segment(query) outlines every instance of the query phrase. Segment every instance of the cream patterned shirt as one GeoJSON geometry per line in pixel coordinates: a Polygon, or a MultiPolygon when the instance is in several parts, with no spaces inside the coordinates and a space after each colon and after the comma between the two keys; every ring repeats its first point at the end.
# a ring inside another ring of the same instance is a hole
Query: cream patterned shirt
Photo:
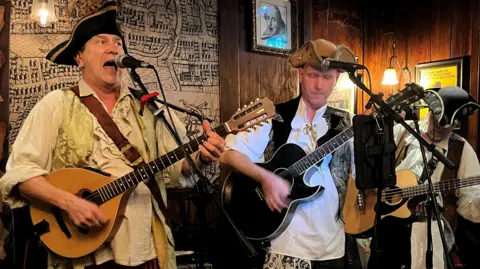
{"type": "MultiPolygon", "coordinates": [[[[33,177],[48,174],[52,168],[52,153],[56,144],[58,129],[62,122],[62,99],[64,94],[60,89],[51,92],[38,102],[25,121],[18,135],[6,167],[7,173],[0,179],[0,187],[3,197],[7,197],[14,186],[33,177]]],[[[98,264],[114,259],[118,264],[133,266],[141,264],[156,257],[152,234],[152,213],[161,214],[158,208],[153,209],[151,193],[144,183],[140,183],[134,190],[130,196],[121,226],[112,241],[102,246],[91,255],[74,261],[75,268],[82,268],[87,264],[94,262],[98,264]]],[[[113,176],[119,177],[132,171],[131,167],[126,164],[123,156],[99,124],[93,115],[93,150],[85,165],[108,172],[113,176]]],[[[123,87],[118,100],[112,112],[112,117],[122,134],[128,139],[130,143],[136,146],[144,159],[150,161],[146,142],[143,136],[132,105],[132,97],[127,87],[123,87]]],[[[156,129],[158,156],[165,154],[177,147],[163,123],[158,122],[156,129]]],[[[163,171],[160,180],[164,179],[173,186],[185,186],[191,179],[183,176],[181,172],[182,162],[181,160],[163,171]]],[[[81,96],[92,95],[98,97],[86,82],[80,79],[79,86],[81,96]]],[[[179,119],[172,113],[176,127],[183,140],[187,141],[185,129],[179,119]]]]}

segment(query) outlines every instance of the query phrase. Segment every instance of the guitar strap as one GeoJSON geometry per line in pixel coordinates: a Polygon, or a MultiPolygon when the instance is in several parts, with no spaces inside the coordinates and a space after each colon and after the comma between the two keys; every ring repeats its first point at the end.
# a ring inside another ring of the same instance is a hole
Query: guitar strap
{"type": "MultiPolygon", "coordinates": [[[[441,181],[451,179],[453,179],[457,177],[458,168],[462,155],[464,145],[464,141],[456,139],[456,134],[452,133],[449,139],[447,158],[453,162],[455,167],[452,171],[446,167],[444,167],[440,180],[441,181]]],[[[456,204],[457,198],[454,190],[452,190],[443,194],[442,193],[443,201],[443,209],[444,215],[451,227],[453,232],[456,230],[457,222],[456,208],[457,208],[456,204]]],[[[396,160],[397,166],[403,161],[406,156],[408,149],[408,145],[406,145],[405,140],[406,137],[409,133],[405,130],[397,146],[396,156],[396,160]]],[[[436,164],[431,164],[432,158],[429,162],[432,166],[428,168],[430,168],[432,172],[436,168],[436,164]]],[[[421,179],[424,181],[426,177],[421,179]]]]}
{"type": "MultiPolygon", "coordinates": [[[[120,151],[127,159],[129,161],[129,165],[134,168],[145,164],[137,148],[133,145],[124,137],[111,117],[110,117],[101,104],[93,95],[85,96],[81,97],[79,93],[79,86],[74,86],[69,89],[78,96],[82,102],[97,119],[99,123],[107,134],[112,140],[120,151]]],[[[167,224],[170,228],[172,217],[167,208],[163,200],[161,192],[155,179],[151,179],[144,182],[150,190],[165,218],[167,224]]]]}
{"type": "MultiPolygon", "coordinates": [[[[442,181],[457,178],[458,169],[462,155],[463,150],[465,142],[456,138],[457,134],[452,134],[450,138],[447,156],[448,159],[452,161],[455,167],[452,171],[446,167],[444,167],[440,181],[442,181]]],[[[443,199],[444,215],[451,227],[453,232],[455,232],[457,224],[457,215],[456,211],[457,207],[456,203],[457,201],[457,197],[455,194],[455,190],[451,190],[442,194],[443,199]]]]}

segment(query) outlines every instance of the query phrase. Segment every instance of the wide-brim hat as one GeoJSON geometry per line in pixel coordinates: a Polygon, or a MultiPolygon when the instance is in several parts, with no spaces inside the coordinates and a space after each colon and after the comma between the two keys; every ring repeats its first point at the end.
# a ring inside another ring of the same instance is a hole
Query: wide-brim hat
{"type": "MultiPolygon", "coordinates": [[[[319,68],[321,69],[323,61],[328,58],[332,60],[344,62],[356,63],[357,61],[355,55],[351,49],[344,45],[340,45],[336,46],[331,42],[324,39],[317,39],[306,43],[299,49],[289,56],[289,61],[293,68],[300,68],[304,66],[304,65],[308,65],[319,68]]],[[[343,69],[338,71],[344,71],[343,69]]]]}
{"type": "Polygon", "coordinates": [[[434,119],[443,126],[456,126],[458,122],[461,118],[468,117],[477,112],[480,106],[476,100],[465,90],[457,86],[448,86],[441,88],[431,88],[425,90],[425,101],[429,106],[433,113],[434,119]]]}
{"type": "MultiPolygon", "coordinates": [[[[96,35],[101,34],[109,34],[116,35],[122,38],[123,41],[123,36],[116,20],[117,16],[117,7],[115,2],[107,2],[97,11],[85,17],[78,21],[73,30],[69,39],[61,43],[54,48],[47,54],[46,59],[54,63],[66,65],[77,65],[75,58],[76,55],[85,44],[89,40],[96,35]]],[[[122,43],[126,54],[125,42],[122,43]]]]}

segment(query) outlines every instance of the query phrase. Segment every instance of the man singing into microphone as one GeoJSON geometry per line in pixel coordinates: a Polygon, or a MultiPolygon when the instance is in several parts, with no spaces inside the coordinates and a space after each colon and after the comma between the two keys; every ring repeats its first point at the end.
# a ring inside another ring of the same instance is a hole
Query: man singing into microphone
{"type": "MultiPolygon", "coordinates": [[[[294,143],[309,153],[351,125],[351,115],[347,112],[327,106],[327,101],[338,80],[341,70],[322,68],[323,60],[328,57],[341,61],[354,61],[341,52],[347,47],[337,46],[322,38],[307,43],[289,57],[289,63],[299,70],[300,94],[297,98],[276,106],[284,122],[276,121],[258,128],[251,132],[243,132],[226,137],[227,149],[222,155],[221,162],[256,180],[261,184],[266,202],[271,210],[281,212],[288,204],[289,185],[285,180],[253,163],[268,161],[279,147],[286,143],[294,143]]],[[[348,177],[353,164],[353,144],[347,143],[338,147],[334,153],[326,156],[322,162],[309,168],[315,171],[308,184],[321,185],[326,189],[322,195],[316,199],[302,204],[297,208],[289,225],[283,233],[271,241],[271,246],[265,260],[264,269],[284,268],[333,269],[344,269],[345,235],[341,213],[344,202],[348,177]]]]}
{"type": "MultiPolygon", "coordinates": [[[[3,198],[13,206],[21,206],[30,201],[38,200],[60,208],[76,226],[88,228],[102,225],[110,221],[98,206],[53,186],[45,180],[44,176],[55,170],[68,167],[92,167],[106,172],[116,177],[122,176],[132,171],[134,166],[142,161],[147,163],[177,148],[176,144],[164,125],[146,108],[143,117],[139,115],[140,104],[131,94],[121,79],[123,70],[117,67],[114,62],[117,56],[126,52],[122,35],[116,23],[117,8],[113,2],[108,2],[98,11],[80,20],[68,40],[60,44],[47,54],[47,59],[54,63],[79,66],[82,76],[76,87],[51,92],[38,102],[25,121],[14,144],[6,169],[6,174],[0,179],[0,188],[3,198]],[[112,120],[120,132],[133,146],[119,149],[103,125],[84,102],[85,98],[98,104],[98,108],[112,120]],[[127,154],[136,151],[140,156],[134,163],[127,154]]],[[[50,255],[48,268],[143,268],[176,269],[172,233],[166,221],[165,209],[152,196],[147,184],[141,183],[132,190],[118,230],[112,240],[106,243],[90,255],[72,260],[50,255]]],[[[192,158],[200,168],[220,157],[226,141],[210,130],[209,124],[205,120],[203,127],[209,139],[200,146],[200,151],[192,154],[192,158]]],[[[182,160],[173,164],[151,179],[160,191],[161,200],[166,203],[165,181],[178,185],[193,178],[186,162],[182,160]]],[[[185,128],[177,117],[172,113],[174,123],[182,138],[186,142],[185,128]]],[[[65,177],[64,181],[73,180],[65,177]]]]}

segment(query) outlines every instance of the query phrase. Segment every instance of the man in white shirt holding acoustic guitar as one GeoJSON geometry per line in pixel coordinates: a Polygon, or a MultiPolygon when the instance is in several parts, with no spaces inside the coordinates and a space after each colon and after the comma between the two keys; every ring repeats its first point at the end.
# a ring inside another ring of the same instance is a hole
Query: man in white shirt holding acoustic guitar
{"type": "MultiPolygon", "coordinates": [[[[292,143],[298,145],[308,154],[340,132],[351,126],[351,114],[328,106],[327,101],[335,86],[342,70],[332,69],[325,70],[320,66],[326,57],[341,61],[352,61],[352,59],[344,59],[338,55],[346,55],[339,52],[343,46],[337,46],[323,39],[307,42],[307,43],[289,57],[290,64],[299,70],[299,81],[301,85],[301,94],[297,98],[276,106],[284,122],[274,121],[249,132],[243,132],[226,137],[226,150],[220,158],[221,162],[232,167],[237,171],[261,183],[264,196],[270,210],[280,212],[288,207],[289,183],[253,162],[268,161],[276,150],[285,143],[292,143]]],[[[290,223],[283,233],[273,239],[265,260],[264,268],[313,268],[317,269],[344,268],[345,236],[341,215],[348,177],[353,165],[353,144],[346,143],[324,158],[320,164],[314,164],[316,171],[307,184],[322,185],[325,189],[321,196],[311,201],[303,203],[297,208],[290,223]]]]}

